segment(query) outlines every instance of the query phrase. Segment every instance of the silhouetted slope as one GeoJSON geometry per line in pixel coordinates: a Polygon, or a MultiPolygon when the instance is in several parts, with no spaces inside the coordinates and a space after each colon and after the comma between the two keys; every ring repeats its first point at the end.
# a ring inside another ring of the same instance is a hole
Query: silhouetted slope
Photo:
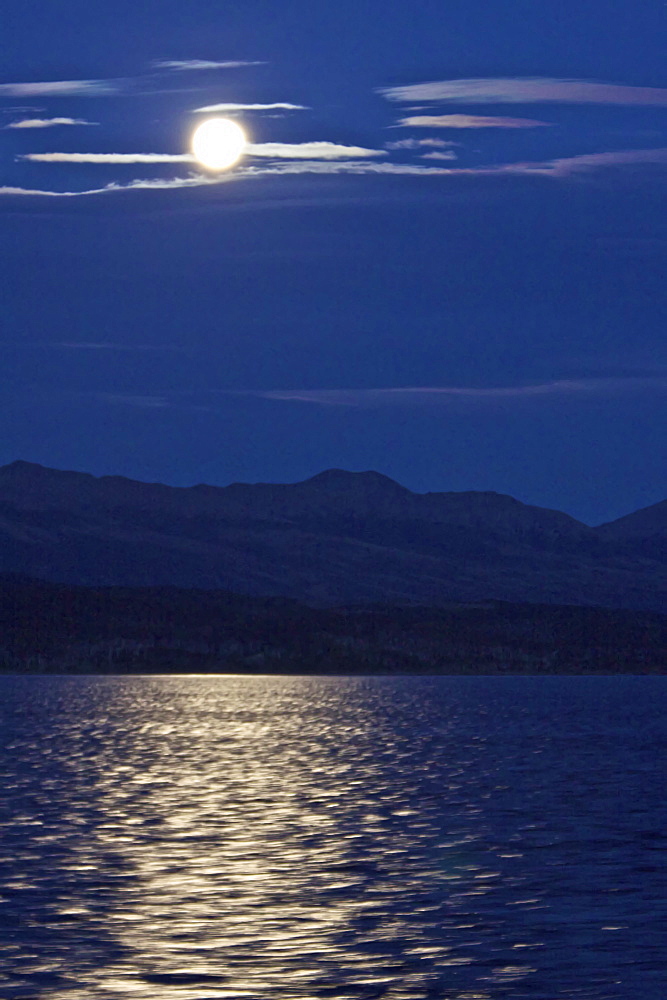
{"type": "Polygon", "coordinates": [[[0,469],[0,572],[19,572],[46,579],[91,585],[147,586],[168,584],[186,587],[217,588],[258,595],[280,595],[318,604],[389,601],[396,603],[486,599],[638,607],[667,608],[667,566],[654,542],[616,537],[609,526],[593,529],[560,512],[531,506],[504,495],[489,492],[415,494],[380,473],[329,470],[299,484],[235,484],[222,488],[203,485],[182,488],[54,470],[18,461],[0,469]]]}
{"type": "Polygon", "coordinates": [[[662,562],[667,567],[667,500],[650,506],[600,526],[594,530],[605,546],[614,548],[617,552],[622,553],[629,559],[640,557],[650,560],[662,562]]]}
{"type": "Polygon", "coordinates": [[[595,529],[600,536],[608,539],[625,540],[637,538],[660,537],[667,538],[667,499],[660,502],[602,525],[595,529]]]}

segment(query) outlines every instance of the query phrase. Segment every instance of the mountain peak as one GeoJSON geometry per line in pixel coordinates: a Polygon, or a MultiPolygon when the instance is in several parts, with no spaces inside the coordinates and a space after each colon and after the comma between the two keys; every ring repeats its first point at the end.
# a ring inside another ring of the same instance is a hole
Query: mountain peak
{"type": "Polygon", "coordinates": [[[372,470],[357,472],[353,472],[337,468],[332,468],[324,471],[296,485],[303,486],[315,486],[331,491],[341,490],[358,492],[371,490],[375,492],[384,492],[404,495],[412,492],[384,474],[372,470]]]}
{"type": "Polygon", "coordinates": [[[67,470],[56,469],[40,464],[18,459],[0,468],[0,478],[11,479],[18,476],[22,479],[34,480],[38,479],[54,481],[58,479],[75,478],[91,480],[95,478],[89,473],[67,470]]]}
{"type": "Polygon", "coordinates": [[[19,459],[0,467],[0,473],[12,473],[16,472],[20,473],[27,472],[39,472],[44,471],[45,467],[37,463],[33,463],[19,459]]]}

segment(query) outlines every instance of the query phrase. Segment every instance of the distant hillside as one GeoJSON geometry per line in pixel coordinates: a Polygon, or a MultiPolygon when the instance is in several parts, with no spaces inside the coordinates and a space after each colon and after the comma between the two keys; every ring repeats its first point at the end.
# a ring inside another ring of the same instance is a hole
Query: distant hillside
{"type": "Polygon", "coordinates": [[[660,538],[667,539],[667,500],[665,500],[600,526],[596,530],[601,537],[621,540],[643,538],[660,538]]]}
{"type": "Polygon", "coordinates": [[[176,588],[87,588],[43,583],[25,578],[0,577],[0,672],[149,673],[191,672],[351,674],[362,673],[427,673],[440,674],[667,673],[667,617],[650,612],[494,602],[438,607],[311,608],[280,598],[256,598],[216,591],[180,590],[176,588]]]}
{"type": "Polygon", "coordinates": [[[22,573],[47,580],[95,586],[176,586],[226,590],[244,594],[288,597],[314,605],[371,602],[436,604],[451,601],[501,600],[513,602],[596,605],[663,610],[667,608],[667,501],[599,528],[591,528],[560,512],[527,505],[507,496],[489,492],[415,494],[379,473],[330,470],[298,484],[234,484],[224,488],[202,485],[184,488],[53,470],[22,461],[0,468],[0,573],[22,573]]]}

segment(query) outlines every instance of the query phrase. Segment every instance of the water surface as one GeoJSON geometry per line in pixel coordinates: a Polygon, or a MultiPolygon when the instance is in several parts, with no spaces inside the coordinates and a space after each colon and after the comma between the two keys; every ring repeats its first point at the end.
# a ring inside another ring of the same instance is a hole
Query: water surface
{"type": "Polygon", "coordinates": [[[667,678],[553,678],[0,677],[0,998],[95,1000],[298,1000],[382,998],[389,1000],[511,1000],[663,1000],[667,994],[664,941],[667,913],[665,770],[667,678]]]}

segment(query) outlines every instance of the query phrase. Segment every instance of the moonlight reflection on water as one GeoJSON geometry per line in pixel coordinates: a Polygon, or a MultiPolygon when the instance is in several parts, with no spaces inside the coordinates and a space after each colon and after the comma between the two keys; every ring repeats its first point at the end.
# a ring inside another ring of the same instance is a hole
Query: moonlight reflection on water
{"type": "Polygon", "coordinates": [[[0,837],[4,934],[0,996],[179,1000],[357,998],[483,1000],[526,997],[659,1000],[666,990],[657,929],[665,912],[664,827],[659,820],[660,758],[654,749],[665,736],[665,721],[655,706],[663,678],[132,678],[2,678],[2,778],[6,802],[0,837]]]}

